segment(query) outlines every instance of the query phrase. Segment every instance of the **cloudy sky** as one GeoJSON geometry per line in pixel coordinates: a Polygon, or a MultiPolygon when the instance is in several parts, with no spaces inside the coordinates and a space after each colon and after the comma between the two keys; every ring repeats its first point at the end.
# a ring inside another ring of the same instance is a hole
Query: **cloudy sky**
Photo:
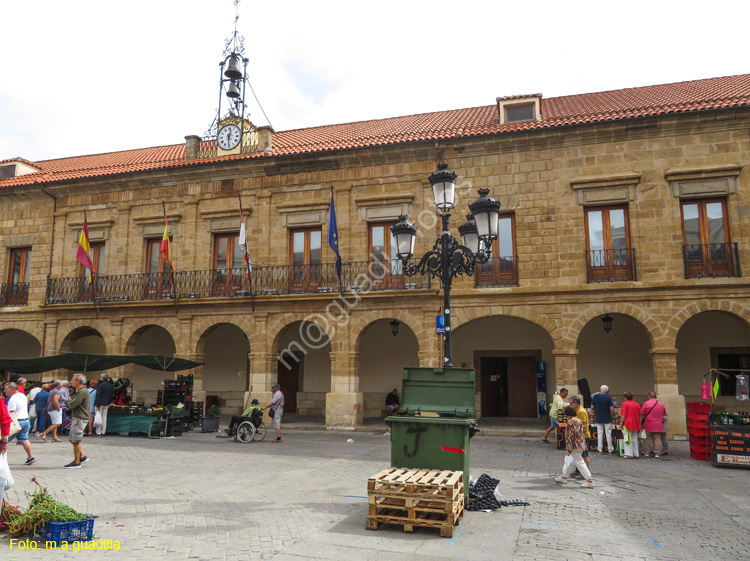
{"type": "MultiPolygon", "coordinates": [[[[281,130],[492,104],[497,96],[539,92],[548,97],[737,74],[750,72],[746,29],[750,7],[747,1],[690,2],[665,0],[619,2],[597,1],[425,1],[241,0],[238,27],[245,40],[249,79],[274,129],[281,130]]],[[[219,67],[225,39],[232,35],[235,12],[233,0],[0,0],[0,159],[19,157],[35,160],[182,143],[186,134],[204,134],[215,115],[219,94],[219,67]]],[[[250,96],[250,118],[257,126],[269,123],[250,96]]]]}

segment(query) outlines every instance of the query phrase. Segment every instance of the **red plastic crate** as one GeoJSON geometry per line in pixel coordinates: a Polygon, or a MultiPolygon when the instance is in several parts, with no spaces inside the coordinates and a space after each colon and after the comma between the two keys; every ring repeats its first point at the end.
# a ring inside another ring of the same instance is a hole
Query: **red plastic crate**
{"type": "Polygon", "coordinates": [[[688,413],[692,412],[693,413],[710,413],[711,409],[711,405],[709,403],[701,402],[686,402],[686,408],[688,413]]]}
{"type": "Polygon", "coordinates": [[[708,420],[708,413],[702,413],[690,412],[690,410],[687,414],[688,416],[688,420],[691,421],[703,422],[705,424],[708,420]]]}
{"type": "Polygon", "coordinates": [[[690,420],[688,422],[688,434],[691,436],[706,437],[710,434],[708,425],[704,421],[703,423],[690,420]]]}
{"type": "Polygon", "coordinates": [[[701,451],[693,450],[691,446],[690,456],[694,458],[694,459],[701,460],[708,460],[709,458],[710,452],[708,451],[701,451]]]}

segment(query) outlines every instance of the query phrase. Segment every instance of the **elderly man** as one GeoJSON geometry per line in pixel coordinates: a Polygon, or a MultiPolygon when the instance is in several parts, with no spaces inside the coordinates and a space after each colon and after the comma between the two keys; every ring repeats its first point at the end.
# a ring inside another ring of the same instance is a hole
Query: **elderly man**
{"type": "Polygon", "coordinates": [[[74,455],[73,461],[63,467],[70,469],[73,468],[80,468],[83,462],[88,461],[88,457],[83,454],[81,443],[83,438],[83,431],[87,424],[90,417],[90,393],[85,389],[86,380],[85,376],[79,373],[74,375],[71,381],[71,385],[75,391],[75,395],[68,403],[72,420],[69,439],[73,447],[74,455]]]}
{"type": "Polygon", "coordinates": [[[17,442],[22,445],[27,454],[27,459],[24,465],[32,465],[35,461],[32,450],[32,446],[29,440],[30,423],[28,411],[28,403],[25,395],[19,392],[18,385],[13,382],[7,382],[4,387],[5,395],[8,398],[7,407],[8,412],[14,414],[21,428],[21,430],[9,438],[10,441],[17,437],[17,442]]]}
{"type": "Polygon", "coordinates": [[[42,440],[46,442],[46,436],[51,432],[53,437],[53,442],[58,442],[62,440],[58,439],[57,430],[62,424],[63,406],[63,401],[62,384],[61,380],[55,380],[51,385],[51,389],[46,408],[48,414],[50,418],[50,425],[41,435],[42,440]]]}
{"type": "Polygon", "coordinates": [[[599,454],[603,454],[603,445],[605,434],[606,438],[608,451],[611,455],[616,453],[613,447],[612,434],[612,425],[614,409],[614,402],[609,393],[609,387],[603,384],[600,388],[600,392],[595,394],[592,398],[592,406],[594,411],[595,423],[597,427],[597,437],[598,443],[597,450],[599,454]]]}
{"type": "Polygon", "coordinates": [[[19,377],[16,383],[18,387],[18,392],[23,395],[27,394],[26,393],[25,391],[25,387],[27,383],[27,379],[23,377],[19,377]]]}
{"type": "Polygon", "coordinates": [[[270,403],[262,409],[271,409],[273,416],[273,426],[276,430],[277,437],[274,442],[279,443],[282,441],[281,436],[281,431],[280,426],[281,422],[281,418],[283,414],[284,398],[283,394],[280,390],[280,385],[275,383],[272,387],[273,394],[271,403],[270,403]]]}

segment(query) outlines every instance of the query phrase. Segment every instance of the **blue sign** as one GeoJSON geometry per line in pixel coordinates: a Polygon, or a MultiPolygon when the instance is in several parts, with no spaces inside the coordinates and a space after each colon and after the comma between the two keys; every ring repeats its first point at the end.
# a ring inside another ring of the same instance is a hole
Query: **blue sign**
{"type": "Polygon", "coordinates": [[[444,316],[440,315],[439,315],[437,316],[436,317],[436,333],[439,334],[444,334],[445,332],[445,327],[444,316]]]}

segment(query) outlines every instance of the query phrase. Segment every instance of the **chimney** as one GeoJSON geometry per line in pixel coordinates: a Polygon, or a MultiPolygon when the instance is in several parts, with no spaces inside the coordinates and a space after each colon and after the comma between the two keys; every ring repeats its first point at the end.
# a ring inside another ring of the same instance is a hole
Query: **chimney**
{"type": "Polygon", "coordinates": [[[186,141],[185,150],[185,160],[193,160],[198,158],[199,150],[200,149],[201,137],[196,135],[189,135],[184,137],[186,141]]]}
{"type": "Polygon", "coordinates": [[[273,131],[272,127],[268,126],[262,126],[257,129],[258,137],[258,143],[257,152],[262,152],[269,151],[273,149],[272,142],[272,135],[273,131]]]}

